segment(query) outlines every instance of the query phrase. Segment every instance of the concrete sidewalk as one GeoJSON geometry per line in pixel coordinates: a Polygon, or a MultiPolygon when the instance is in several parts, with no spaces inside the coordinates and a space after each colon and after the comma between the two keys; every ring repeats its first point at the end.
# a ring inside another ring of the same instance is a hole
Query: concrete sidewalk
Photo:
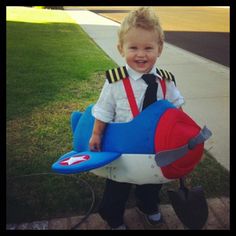
{"type": "MultiPolygon", "coordinates": [[[[165,42],[163,53],[157,62],[157,66],[170,71],[175,75],[178,87],[185,98],[186,102],[183,108],[202,128],[205,124],[212,131],[213,135],[205,144],[205,149],[220,163],[228,170],[230,169],[229,154],[229,72],[229,68],[179,48],[165,42]]],[[[117,40],[117,31],[119,24],[111,20],[89,11],[85,10],[67,10],[66,12],[73,18],[94,41],[100,47],[104,50],[106,54],[120,66],[126,64],[116,48],[117,40]]]]}

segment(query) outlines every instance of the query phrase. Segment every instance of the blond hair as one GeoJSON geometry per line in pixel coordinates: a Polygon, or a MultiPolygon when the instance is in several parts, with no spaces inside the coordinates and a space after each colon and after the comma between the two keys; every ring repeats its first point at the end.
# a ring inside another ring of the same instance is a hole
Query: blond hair
{"type": "Polygon", "coordinates": [[[118,44],[122,46],[123,44],[125,34],[132,28],[134,27],[138,28],[138,27],[146,30],[155,31],[159,34],[159,39],[158,43],[163,46],[164,40],[164,33],[160,23],[160,21],[158,17],[153,9],[149,7],[141,7],[131,12],[124,18],[124,19],[121,24],[120,28],[118,32],[118,44]]]}

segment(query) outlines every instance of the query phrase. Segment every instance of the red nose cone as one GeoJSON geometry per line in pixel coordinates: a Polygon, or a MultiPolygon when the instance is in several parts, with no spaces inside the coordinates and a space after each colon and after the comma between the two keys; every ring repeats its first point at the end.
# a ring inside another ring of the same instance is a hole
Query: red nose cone
{"type": "MultiPolygon", "coordinates": [[[[155,138],[155,152],[165,151],[178,148],[187,144],[188,144],[189,140],[193,138],[198,135],[201,129],[188,115],[179,109],[171,108],[166,111],[161,118],[156,129],[155,138]]],[[[188,153],[178,160],[164,167],[161,167],[162,172],[165,177],[169,179],[174,179],[179,178],[191,172],[200,161],[203,153],[204,145],[203,143],[197,145],[194,149],[188,151],[188,153]]]]}

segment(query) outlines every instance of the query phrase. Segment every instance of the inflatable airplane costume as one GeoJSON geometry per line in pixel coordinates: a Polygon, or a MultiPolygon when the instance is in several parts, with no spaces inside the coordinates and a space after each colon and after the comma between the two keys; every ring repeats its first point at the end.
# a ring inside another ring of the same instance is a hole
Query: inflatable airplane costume
{"type": "MultiPolygon", "coordinates": [[[[94,118],[91,113],[92,104],[83,112],[73,112],[71,116],[71,121],[73,136],[73,150],[60,157],[52,166],[52,170],[59,173],[68,174],[90,171],[96,175],[104,177],[120,182],[125,182],[137,184],[158,183],[164,183],[182,177],[193,171],[196,166],[200,161],[204,150],[204,143],[211,135],[210,130],[205,127],[202,129],[184,112],[176,107],[166,100],[160,100],[149,106],[140,113],[135,109],[134,100],[127,88],[130,87],[128,76],[124,66],[107,72],[107,78],[111,83],[121,79],[124,81],[124,85],[134,117],[134,119],[126,123],[109,123],[106,128],[102,141],[102,152],[96,152],[89,151],[89,140],[92,133],[94,122],[94,118]]],[[[158,73],[167,79],[171,79],[172,74],[162,70],[158,73]]]]}

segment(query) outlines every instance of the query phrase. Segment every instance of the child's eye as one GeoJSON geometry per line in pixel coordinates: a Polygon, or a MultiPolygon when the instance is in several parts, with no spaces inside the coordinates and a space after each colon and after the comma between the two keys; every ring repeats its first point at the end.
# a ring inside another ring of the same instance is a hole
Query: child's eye
{"type": "Polygon", "coordinates": [[[152,50],[154,48],[150,47],[146,47],[146,50],[152,50]]]}
{"type": "Polygon", "coordinates": [[[138,49],[136,48],[138,47],[132,46],[130,47],[129,48],[129,49],[134,50],[138,49]]]}

